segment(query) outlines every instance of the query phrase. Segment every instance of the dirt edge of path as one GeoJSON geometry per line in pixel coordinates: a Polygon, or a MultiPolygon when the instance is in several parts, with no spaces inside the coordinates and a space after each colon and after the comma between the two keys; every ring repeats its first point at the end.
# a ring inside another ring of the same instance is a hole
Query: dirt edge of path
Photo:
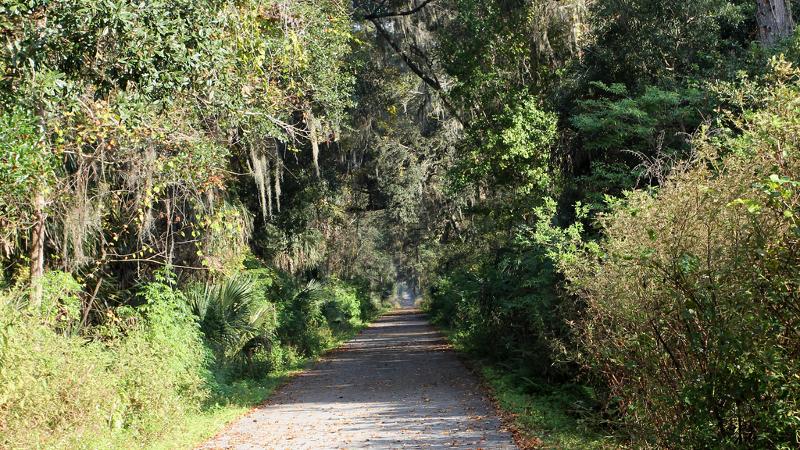
{"type": "MultiPolygon", "coordinates": [[[[483,374],[481,369],[484,365],[480,361],[466,353],[458,350],[452,343],[449,335],[443,327],[435,324],[431,321],[432,326],[443,336],[447,343],[448,348],[454,353],[468,371],[470,371],[477,379],[481,388],[485,394],[495,412],[500,419],[503,426],[510,432],[515,443],[520,450],[531,450],[544,448],[544,444],[542,440],[537,437],[527,435],[517,423],[515,414],[504,409],[497,398],[495,390],[483,374]]],[[[419,311],[427,317],[429,317],[425,310],[419,311]]]]}

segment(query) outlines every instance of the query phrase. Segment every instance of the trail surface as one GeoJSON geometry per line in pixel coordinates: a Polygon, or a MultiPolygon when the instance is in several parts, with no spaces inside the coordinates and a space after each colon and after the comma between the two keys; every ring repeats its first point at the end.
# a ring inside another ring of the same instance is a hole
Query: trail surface
{"type": "Polygon", "coordinates": [[[200,448],[209,449],[289,449],[422,448],[500,449],[515,448],[510,434],[502,429],[500,421],[475,378],[449,348],[441,335],[429,325],[424,315],[407,307],[383,316],[360,335],[278,390],[267,403],[235,422],[225,431],[200,448]]]}

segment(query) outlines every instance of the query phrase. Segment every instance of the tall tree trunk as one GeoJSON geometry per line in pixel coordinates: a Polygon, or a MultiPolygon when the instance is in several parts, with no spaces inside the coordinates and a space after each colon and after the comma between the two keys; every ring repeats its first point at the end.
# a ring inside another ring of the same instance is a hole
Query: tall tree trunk
{"type": "Polygon", "coordinates": [[[35,218],[35,223],[31,232],[30,259],[30,277],[31,285],[30,302],[32,306],[37,307],[41,306],[43,293],[41,281],[44,271],[44,248],[45,226],[45,215],[44,210],[45,204],[45,200],[43,192],[39,188],[33,195],[33,203],[35,218]]]}
{"type": "Polygon", "coordinates": [[[763,46],[769,46],[773,45],[779,41],[792,35],[795,28],[795,24],[792,17],[790,0],[756,0],[757,6],[757,22],[759,30],[759,38],[763,46]]]}

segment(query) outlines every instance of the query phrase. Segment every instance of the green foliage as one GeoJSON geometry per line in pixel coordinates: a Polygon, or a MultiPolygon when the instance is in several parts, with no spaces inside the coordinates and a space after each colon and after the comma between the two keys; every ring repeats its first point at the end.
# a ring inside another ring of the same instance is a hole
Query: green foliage
{"type": "Polygon", "coordinates": [[[100,344],[88,345],[79,338],[66,338],[28,318],[12,320],[12,314],[4,308],[2,320],[5,335],[0,352],[0,410],[1,422],[0,445],[7,448],[44,446],[66,448],[78,448],[82,445],[89,447],[94,439],[108,435],[108,420],[123,407],[117,390],[118,382],[115,376],[104,368],[108,366],[108,356],[100,344]]]}
{"type": "Polygon", "coordinates": [[[279,321],[278,336],[282,343],[295,348],[298,353],[305,357],[319,353],[329,345],[333,337],[322,311],[323,302],[318,295],[320,288],[319,283],[313,280],[305,284],[290,282],[278,288],[278,297],[284,299],[278,306],[279,321]]]}
{"type": "Polygon", "coordinates": [[[302,356],[306,357],[316,355],[328,348],[334,340],[336,331],[351,324],[349,315],[355,313],[355,321],[360,324],[360,318],[357,309],[348,308],[347,299],[338,297],[334,287],[329,288],[315,281],[303,284],[292,283],[281,287],[279,297],[285,299],[278,306],[280,324],[277,332],[281,342],[295,349],[302,356]],[[342,323],[342,318],[348,322],[342,323]]]}
{"type": "Polygon", "coordinates": [[[307,286],[275,284],[297,282],[288,277],[282,279],[263,267],[203,288],[190,289],[186,295],[174,287],[173,275],[166,271],[158,274],[155,281],[142,286],[139,295],[143,303],[137,308],[126,306],[106,310],[107,322],[101,327],[94,327],[79,335],[70,316],[82,287],[66,272],[50,272],[43,279],[46,298],[41,311],[18,307],[23,293],[3,292],[0,303],[0,447],[95,448],[141,446],[161,440],[168,433],[186,427],[185,421],[210,413],[223,405],[258,404],[264,397],[263,382],[274,387],[275,377],[299,366],[308,357],[317,356],[363,325],[361,312],[364,291],[339,280],[307,286]],[[292,292],[294,296],[267,300],[267,294],[292,292]]]}
{"type": "Polygon", "coordinates": [[[361,311],[362,307],[358,290],[354,287],[345,285],[334,280],[327,285],[321,294],[324,302],[322,309],[327,321],[337,327],[359,327],[362,323],[361,311]]]}
{"type": "Polygon", "coordinates": [[[577,256],[562,263],[572,292],[586,303],[586,311],[576,327],[580,343],[578,359],[606,380],[614,406],[639,440],[660,445],[791,448],[798,444],[800,388],[795,375],[799,369],[797,333],[798,236],[797,210],[800,199],[794,175],[800,172],[798,146],[800,132],[799,73],[785,62],[778,61],[761,108],[747,114],[740,120],[741,134],[701,140],[696,143],[703,158],[674,173],[656,195],[640,191],[630,193],[600,220],[604,238],[595,249],[578,250],[577,256]]]}
{"type": "Polygon", "coordinates": [[[118,337],[106,342],[88,341],[84,337],[61,334],[49,322],[49,311],[20,311],[3,304],[0,314],[0,327],[3,337],[0,344],[0,443],[4,447],[91,448],[112,446],[123,434],[133,436],[140,442],[152,440],[168,430],[188,412],[198,408],[208,393],[206,362],[207,354],[202,344],[201,336],[180,294],[163,284],[153,283],[143,289],[147,304],[130,316],[127,323],[120,323],[118,337]]]}
{"type": "Polygon", "coordinates": [[[355,22],[369,8],[406,10],[407,2],[152,0],[132,2],[8,0],[0,3],[0,93],[0,299],[0,447],[121,447],[152,442],[179,422],[214,405],[249,404],[260,381],[319,354],[378,314],[399,275],[413,289],[422,286],[433,318],[453,329],[456,343],[489,359],[498,370],[488,374],[525,429],[550,432],[555,446],[597,445],[569,434],[597,416],[597,399],[635,445],[718,447],[791,447],[797,445],[797,194],[797,75],[794,67],[778,60],[765,79],[767,57],[782,51],[793,61],[800,55],[797,38],[769,48],[754,44],[756,3],[749,0],[660,1],[656,0],[446,0],[421,4],[418,12],[380,19],[385,33],[355,22]],[[39,309],[26,307],[33,192],[45,196],[45,297],[39,309]]]}
{"type": "Polygon", "coordinates": [[[585,142],[583,147],[589,151],[614,152],[625,151],[651,154],[661,151],[666,153],[686,150],[686,140],[681,138],[680,134],[696,128],[700,122],[698,106],[704,99],[702,93],[696,89],[688,89],[680,91],[666,91],[654,86],[647,86],[642,94],[637,96],[630,96],[624,85],[618,84],[608,86],[601,82],[594,82],[593,87],[597,89],[599,98],[579,101],[579,107],[582,112],[571,117],[571,123],[580,133],[585,142]]]}
{"type": "Polygon", "coordinates": [[[71,274],[58,271],[53,271],[45,274],[38,282],[42,284],[43,300],[38,313],[43,321],[52,328],[63,333],[68,334],[76,332],[80,326],[81,318],[81,302],[80,295],[82,287],[71,274]]]}
{"type": "Polygon", "coordinates": [[[194,314],[198,317],[203,334],[220,356],[220,362],[242,356],[243,352],[251,353],[261,346],[271,347],[275,325],[275,313],[273,305],[267,302],[255,281],[245,276],[232,277],[217,285],[208,285],[203,288],[197,287],[188,295],[194,314]]]}
{"type": "Polygon", "coordinates": [[[539,101],[534,97],[527,97],[524,101],[506,108],[504,112],[481,127],[480,136],[475,138],[474,146],[463,161],[462,166],[455,171],[455,190],[467,184],[476,184],[484,181],[495,187],[512,186],[519,195],[545,192],[551,181],[548,172],[548,163],[551,149],[557,137],[557,118],[555,114],[541,110],[539,101]]]}
{"type": "Polygon", "coordinates": [[[500,111],[504,105],[517,103],[519,90],[532,88],[538,91],[549,82],[555,82],[560,74],[556,67],[565,64],[583,43],[579,22],[585,15],[585,2],[572,0],[560,2],[557,6],[543,2],[530,0],[513,2],[498,0],[453,0],[449,5],[452,16],[441,29],[436,52],[445,72],[458,81],[450,93],[466,105],[476,105],[478,115],[485,114],[480,109],[485,108],[492,112],[500,111]]]}
{"type": "MultiPolygon", "coordinates": [[[[353,77],[346,67],[351,30],[347,6],[338,1],[310,2],[243,1],[239,2],[151,0],[140,4],[89,1],[5,2],[0,7],[3,12],[2,29],[10,44],[0,49],[0,103],[3,107],[0,140],[10,150],[0,164],[0,181],[9,186],[0,191],[0,206],[4,215],[1,240],[4,261],[21,264],[25,248],[19,248],[18,230],[27,230],[31,220],[31,192],[44,191],[48,215],[46,226],[53,253],[47,261],[69,270],[89,270],[121,281],[145,262],[149,271],[160,265],[202,267],[233,273],[237,259],[218,240],[227,238],[243,247],[241,236],[248,236],[250,214],[235,214],[228,205],[250,204],[247,192],[230,192],[237,174],[255,173],[250,161],[254,154],[270,160],[268,189],[280,201],[286,150],[296,150],[295,157],[310,144],[331,143],[350,101],[353,77]],[[222,233],[220,221],[237,221],[235,229],[222,233]]],[[[282,193],[291,200],[292,190],[282,193]]]]}
{"type": "Polygon", "coordinates": [[[127,330],[124,338],[111,345],[116,354],[114,363],[110,369],[119,376],[119,394],[124,401],[125,406],[114,418],[120,426],[145,439],[151,439],[163,433],[164,425],[182,417],[198,408],[209,394],[208,379],[210,375],[207,366],[210,355],[203,344],[202,336],[190,311],[187,301],[181,292],[162,282],[153,282],[144,286],[141,293],[146,302],[137,312],[139,317],[134,316],[135,324],[127,330]]]}
{"type": "Polygon", "coordinates": [[[0,246],[5,254],[17,247],[20,232],[26,229],[34,221],[31,206],[33,192],[48,190],[53,181],[55,160],[54,156],[43,144],[40,131],[33,115],[20,108],[15,108],[0,112],[0,147],[2,151],[0,158],[0,246]]]}
{"type": "Polygon", "coordinates": [[[612,437],[603,436],[594,422],[592,411],[597,406],[597,399],[593,392],[585,386],[570,384],[552,384],[526,376],[514,369],[510,370],[485,364],[481,369],[481,374],[492,390],[494,396],[503,409],[513,414],[515,426],[526,436],[533,436],[523,441],[525,445],[536,447],[574,449],[603,449],[619,447],[619,443],[612,437]]]}
{"type": "Polygon", "coordinates": [[[482,249],[474,253],[460,254],[458,263],[451,261],[429,288],[428,307],[435,321],[452,329],[462,345],[472,352],[503,364],[512,364],[545,378],[558,379],[570,373],[568,368],[557,365],[560,358],[554,347],[569,330],[563,318],[566,313],[565,308],[554,287],[556,274],[552,265],[538,246],[520,234],[512,246],[495,250],[492,257],[484,257],[482,249]]]}
{"type": "Polygon", "coordinates": [[[755,27],[755,2],[744,0],[701,0],[690,2],[664,2],[657,0],[605,0],[592,3],[591,23],[595,41],[587,51],[588,60],[584,65],[591,70],[589,79],[617,82],[636,87],[666,80],[683,79],[702,76],[709,77],[726,70],[728,58],[742,58],[749,47],[755,27]]]}
{"type": "MultiPolygon", "coordinates": [[[[500,367],[500,376],[591,383],[605,409],[586,411],[588,420],[612,419],[615,432],[633,436],[634,446],[685,447],[796,447],[796,383],[788,379],[798,370],[794,339],[797,270],[796,251],[796,171],[791,159],[796,145],[796,72],[784,62],[768,70],[766,60],[777,51],[796,61],[797,39],[769,48],[754,43],[756,2],[741,0],[705,0],[691,3],[642,0],[480,2],[454,0],[417,26],[436,35],[431,65],[417,55],[426,48],[413,38],[408,51],[446,86],[441,93],[465,130],[449,139],[453,150],[441,171],[450,181],[448,191],[426,211],[441,225],[426,224],[421,239],[405,243],[416,251],[412,265],[425,289],[427,305],[434,319],[452,329],[455,342],[500,367]]],[[[549,426],[535,420],[538,409],[506,402],[539,435],[549,426]]]]}
{"type": "Polygon", "coordinates": [[[580,198],[595,205],[602,205],[604,195],[620,195],[623,191],[640,185],[657,184],[662,181],[663,175],[671,170],[671,166],[686,158],[690,150],[690,135],[702,122],[702,111],[711,109],[708,105],[709,99],[698,89],[665,90],[655,86],[646,86],[640,95],[631,95],[623,84],[606,85],[602,82],[592,82],[588,99],[578,101],[576,114],[569,119],[578,134],[583,150],[591,161],[588,173],[579,177],[576,184],[580,192],[580,198]]]}

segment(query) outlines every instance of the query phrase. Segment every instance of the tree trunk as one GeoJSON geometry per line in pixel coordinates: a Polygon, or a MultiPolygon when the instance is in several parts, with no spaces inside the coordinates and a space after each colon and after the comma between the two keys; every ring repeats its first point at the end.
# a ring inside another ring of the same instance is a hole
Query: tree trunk
{"type": "Polygon", "coordinates": [[[759,30],[759,38],[763,46],[770,46],[792,35],[795,29],[795,25],[792,16],[790,0],[756,0],[757,4],[757,22],[759,30]]]}
{"type": "Polygon", "coordinates": [[[35,218],[35,223],[31,231],[30,260],[30,279],[31,285],[30,302],[33,307],[37,307],[41,306],[43,294],[41,281],[44,271],[44,248],[45,226],[45,214],[44,212],[45,200],[43,193],[39,188],[33,195],[33,203],[35,218]]]}

